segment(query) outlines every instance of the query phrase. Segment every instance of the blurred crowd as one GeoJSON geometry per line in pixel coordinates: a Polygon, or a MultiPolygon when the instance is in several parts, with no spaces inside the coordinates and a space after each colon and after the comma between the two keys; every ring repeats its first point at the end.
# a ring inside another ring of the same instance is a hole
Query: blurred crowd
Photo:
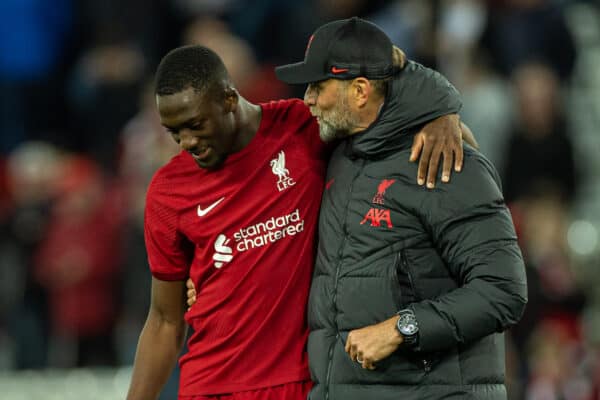
{"type": "Polygon", "coordinates": [[[0,309],[0,370],[9,370],[131,365],[137,340],[148,310],[150,278],[143,239],[143,211],[146,188],[154,172],[179,150],[160,124],[154,103],[152,77],[160,58],[172,47],[194,43],[209,46],[223,58],[241,95],[254,102],[303,95],[303,87],[289,87],[276,80],[272,66],[297,60],[314,28],[327,21],[357,15],[377,23],[410,58],[441,71],[462,92],[464,105],[461,116],[475,134],[481,150],[499,169],[526,260],[529,283],[529,304],[521,323],[507,335],[507,372],[511,399],[552,400],[600,400],[600,275],[594,271],[599,262],[600,172],[598,163],[600,111],[600,2],[579,0],[209,0],[4,0],[0,1],[0,309]]]}

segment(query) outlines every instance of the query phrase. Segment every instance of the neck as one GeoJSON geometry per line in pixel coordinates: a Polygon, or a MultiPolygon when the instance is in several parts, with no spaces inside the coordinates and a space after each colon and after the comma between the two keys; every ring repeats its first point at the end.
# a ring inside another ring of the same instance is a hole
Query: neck
{"type": "Polygon", "coordinates": [[[251,103],[242,97],[240,95],[237,109],[236,109],[234,116],[236,125],[238,129],[236,145],[236,150],[240,150],[247,146],[254,137],[258,130],[259,129],[262,115],[262,110],[259,105],[251,103]]]}

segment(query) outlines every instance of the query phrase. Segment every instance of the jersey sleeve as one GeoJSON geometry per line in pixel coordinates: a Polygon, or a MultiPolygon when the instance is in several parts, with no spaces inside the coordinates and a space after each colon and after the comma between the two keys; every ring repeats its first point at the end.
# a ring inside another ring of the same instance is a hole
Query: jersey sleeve
{"type": "Polygon", "coordinates": [[[169,198],[165,193],[161,193],[160,187],[155,178],[149,188],[146,201],[144,224],[144,235],[149,264],[152,275],[158,279],[169,281],[186,279],[189,274],[189,269],[192,257],[193,246],[181,233],[178,229],[178,215],[175,209],[169,202],[169,198]]]}

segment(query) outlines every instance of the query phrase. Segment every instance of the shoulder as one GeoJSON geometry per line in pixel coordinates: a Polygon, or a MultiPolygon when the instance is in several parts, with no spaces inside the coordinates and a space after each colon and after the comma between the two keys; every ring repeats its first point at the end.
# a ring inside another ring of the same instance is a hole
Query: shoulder
{"type": "Polygon", "coordinates": [[[275,121],[280,120],[295,121],[303,123],[309,120],[313,119],[307,106],[303,102],[302,100],[295,98],[290,98],[292,99],[277,100],[266,103],[262,103],[261,106],[265,115],[275,121]]]}
{"type": "MultiPolygon", "coordinates": [[[[308,146],[311,154],[321,154],[324,150],[325,146],[319,137],[319,129],[316,119],[312,116],[308,107],[300,99],[294,98],[293,99],[279,100],[261,104],[263,112],[261,127],[261,131],[263,135],[273,137],[284,140],[291,140],[308,146]]],[[[322,158],[322,155],[318,155],[317,158],[322,158]]]]}
{"type": "Polygon", "coordinates": [[[501,185],[499,175],[494,165],[487,157],[477,150],[467,145],[464,148],[464,159],[462,171],[453,175],[456,179],[458,186],[455,190],[459,190],[465,186],[472,187],[475,185],[483,185],[483,188],[493,189],[494,194],[501,196],[501,185]]]}
{"type": "Polygon", "coordinates": [[[417,176],[418,162],[412,162],[408,161],[410,151],[399,151],[392,156],[374,164],[366,171],[367,175],[378,178],[394,179],[396,183],[390,189],[390,193],[396,201],[404,207],[413,208],[417,214],[435,215],[437,218],[441,218],[462,212],[466,210],[482,206],[503,204],[504,200],[498,174],[492,164],[484,155],[468,146],[464,147],[464,162],[461,172],[452,171],[450,183],[441,183],[441,166],[436,179],[436,185],[433,190],[417,184],[417,176]]]}
{"type": "Polygon", "coordinates": [[[183,184],[188,180],[191,175],[199,170],[192,158],[183,151],[172,157],[170,161],[156,171],[149,185],[147,193],[147,201],[158,201],[162,198],[174,196],[178,187],[185,187],[183,184]]]}
{"type": "Polygon", "coordinates": [[[443,210],[448,214],[459,214],[467,210],[478,208],[496,207],[504,204],[504,198],[498,173],[492,163],[480,152],[465,145],[463,167],[461,172],[453,172],[449,183],[437,183],[435,190],[423,192],[423,204],[428,204],[427,212],[433,212],[433,210],[443,210]]]}
{"type": "MultiPolygon", "coordinates": [[[[416,180],[418,163],[410,162],[410,147],[406,147],[394,151],[382,158],[367,161],[365,165],[365,174],[372,177],[379,178],[392,178],[401,180],[409,184],[416,180]]],[[[346,157],[343,148],[338,152],[338,156],[346,157]]]]}

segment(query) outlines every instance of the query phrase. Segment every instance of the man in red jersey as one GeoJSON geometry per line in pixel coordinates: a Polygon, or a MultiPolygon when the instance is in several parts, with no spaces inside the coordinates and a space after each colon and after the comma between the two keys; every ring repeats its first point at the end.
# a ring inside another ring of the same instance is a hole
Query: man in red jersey
{"type": "MultiPolygon", "coordinates": [[[[199,46],[188,46],[172,50],[161,62],[156,73],[156,99],[162,123],[183,150],[155,174],[148,191],[145,218],[145,237],[152,277],[152,293],[150,310],[139,340],[128,399],[155,399],[172,371],[186,334],[186,321],[195,331],[188,342],[189,352],[180,359],[181,372],[179,398],[192,400],[305,399],[311,386],[306,356],[306,306],[315,252],[315,236],[328,150],[319,137],[318,124],[300,99],[283,100],[258,105],[249,103],[237,93],[220,58],[209,49],[199,46]],[[185,313],[185,281],[188,275],[195,284],[198,294],[196,304],[185,313]]],[[[440,137],[444,155],[461,147],[458,123],[436,129],[436,123],[428,127],[440,137]]],[[[431,102],[431,115],[440,116],[456,112],[431,102]]],[[[438,92],[447,92],[447,81],[432,84],[438,92]]],[[[415,94],[407,90],[406,96],[413,99],[415,94]]],[[[422,150],[431,155],[431,147],[422,150]]],[[[451,165],[444,163],[447,174],[451,165]]],[[[422,92],[424,85],[416,85],[422,92]]]]}

